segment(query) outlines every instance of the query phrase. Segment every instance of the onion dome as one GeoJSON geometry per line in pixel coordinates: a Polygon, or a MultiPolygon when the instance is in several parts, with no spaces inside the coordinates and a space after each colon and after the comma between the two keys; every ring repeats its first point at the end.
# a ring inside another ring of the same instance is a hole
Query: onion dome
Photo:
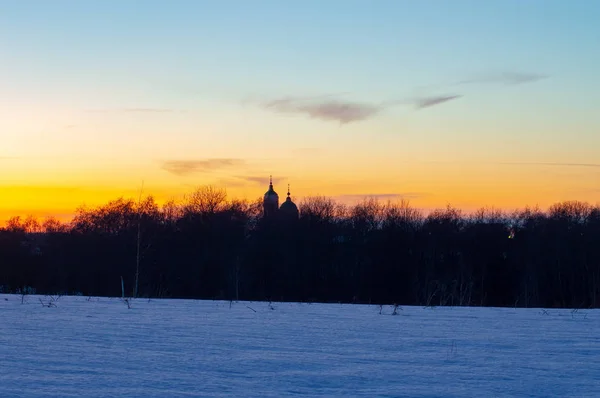
{"type": "Polygon", "coordinates": [[[270,182],[268,191],[264,194],[264,203],[267,204],[274,204],[278,205],[279,201],[279,197],[277,193],[274,190],[272,180],[272,175],[270,178],[270,182]]]}
{"type": "Polygon", "coordinates": [[[268,191],[264,194],[263,205],[264,215],[268,217],[273,216],[277,213],[279,205],[279,197],[277,193],[273,190],[272,175],[270,178],[270,182],[268,191]]]}
{"type": "Polygon", "coordinates": [[[284,216],[289,217],[293,217],[297,218],[299,216],[299,212],[297,207],[295,203],[291,200],[290,193],[289,185],[288,183],[288,188],[287,197],[284,203],[280,206],[280,211],[284,216]]]}

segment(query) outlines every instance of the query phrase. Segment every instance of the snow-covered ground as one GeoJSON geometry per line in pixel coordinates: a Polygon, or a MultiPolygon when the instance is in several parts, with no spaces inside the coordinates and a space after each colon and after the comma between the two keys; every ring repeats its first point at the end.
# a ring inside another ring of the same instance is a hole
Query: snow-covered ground
{"type": "Polygon", "coordinates": [[[478,308],[435,308],[405,307],[392,317],[392,307],[384,307],[380,316],[378,306],[272,303],[272,310],[267,303],[227,302],[180,300],[134,300],[130,310],[120,299],[75,297],[61,297],[52,308],[43,307],[38,300],[49,301],[45,296],[28,296],[22,305],[20,295],[0,295],[0,397],[135,397],[224,396],[247,397],[322,396],[414,397],[583,396],[600,397],[600,311],[478,308]]]}

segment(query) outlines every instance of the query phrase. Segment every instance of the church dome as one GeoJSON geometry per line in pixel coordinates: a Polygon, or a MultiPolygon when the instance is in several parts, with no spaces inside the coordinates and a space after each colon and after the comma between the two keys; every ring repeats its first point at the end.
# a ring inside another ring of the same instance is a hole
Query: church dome
{"type": "Polygon", "coordinates": [[[272,181],[272,177],[270,177],[270,182],[268,191],[264,194],[263,205],[263,209],[265,217],[270,217],[275,215],[277,213],[279,205],[279,198],[278,194],[274,191],[272,181]]]}
{"type": "Polygon", "coordinates": [[[284,203],[281,205],[280,210],[283,211],[289,212],[293,212],[297,213],[298,211],[297,205],[294,203],[292,201],[290,197],[287,197],[284,203]]]}
{"type": "Polygon", "coordinates": [[[267,203],[274,203],[278,204],[279,200],[279,196],[278,195],[274,190],[272,182],[272,178],[271,177],[268,191],[264,194],[264,202],[267,203]]]}
{"type": "Polygon", "coordinates": [[[288,187],[287,198],[280,208],[280,212],[281,212],[287,216],[289,216],[297,218],[299,214],[299,213],[298,209],[296,205],[291,199],[290,195],[289,186],[288,187]]]}

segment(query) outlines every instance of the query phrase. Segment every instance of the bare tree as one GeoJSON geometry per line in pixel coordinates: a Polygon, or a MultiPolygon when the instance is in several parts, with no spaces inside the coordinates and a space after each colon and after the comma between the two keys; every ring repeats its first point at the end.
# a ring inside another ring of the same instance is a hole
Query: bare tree
{"type": "Polygon", "coordinates": [[[37,233],[41,232],[42,229],[40,224],[38,220],[32,215],[28,215],[30,216],[27,216],[23,223],[23,226],[26,232],[30,234],[37,233]]]}
{"type": "Polygon", "coordinates": [[[19,232],[23,233],[27,232],[26,231],[20,216],[14,216],[16,217],[11,217],[7,222],[5,227],[7,231],[15,233],[19,232]]]}
{"type": "Polygon", "coordinates": [[[45,232],[50,233],[54,233],[65,232],[68,230],[67,225],[64,224],[59,221],[56,217],[50,216],[45,219],[42,224],[42,230],[45,232]]]}
{"type": "Polygon", "coordinates": [[[222,209],[227,204],[227,195],[226,190],[210,186],[204,186],[197,189],[184,199],[184,210],[186,213],[199,214],[213,214],[222,209]]]}

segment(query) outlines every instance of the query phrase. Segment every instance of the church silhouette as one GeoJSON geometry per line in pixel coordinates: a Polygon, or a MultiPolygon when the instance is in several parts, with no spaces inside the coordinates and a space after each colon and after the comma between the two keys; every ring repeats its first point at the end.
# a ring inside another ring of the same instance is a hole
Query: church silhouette
{"type": "Polygon", "coordinates": [[[272,176],[270,176],[269,187],[268,191],[264,194],[263,205],[264,217],[268,218],[279,217],[287,219],[297,219],[299,215],[298,207],[296,205],[291,199],[290,189],[288,184],[287,198],[281,206],[279,206],[279,196],[274,189],[272,180],[272,176]]]}

